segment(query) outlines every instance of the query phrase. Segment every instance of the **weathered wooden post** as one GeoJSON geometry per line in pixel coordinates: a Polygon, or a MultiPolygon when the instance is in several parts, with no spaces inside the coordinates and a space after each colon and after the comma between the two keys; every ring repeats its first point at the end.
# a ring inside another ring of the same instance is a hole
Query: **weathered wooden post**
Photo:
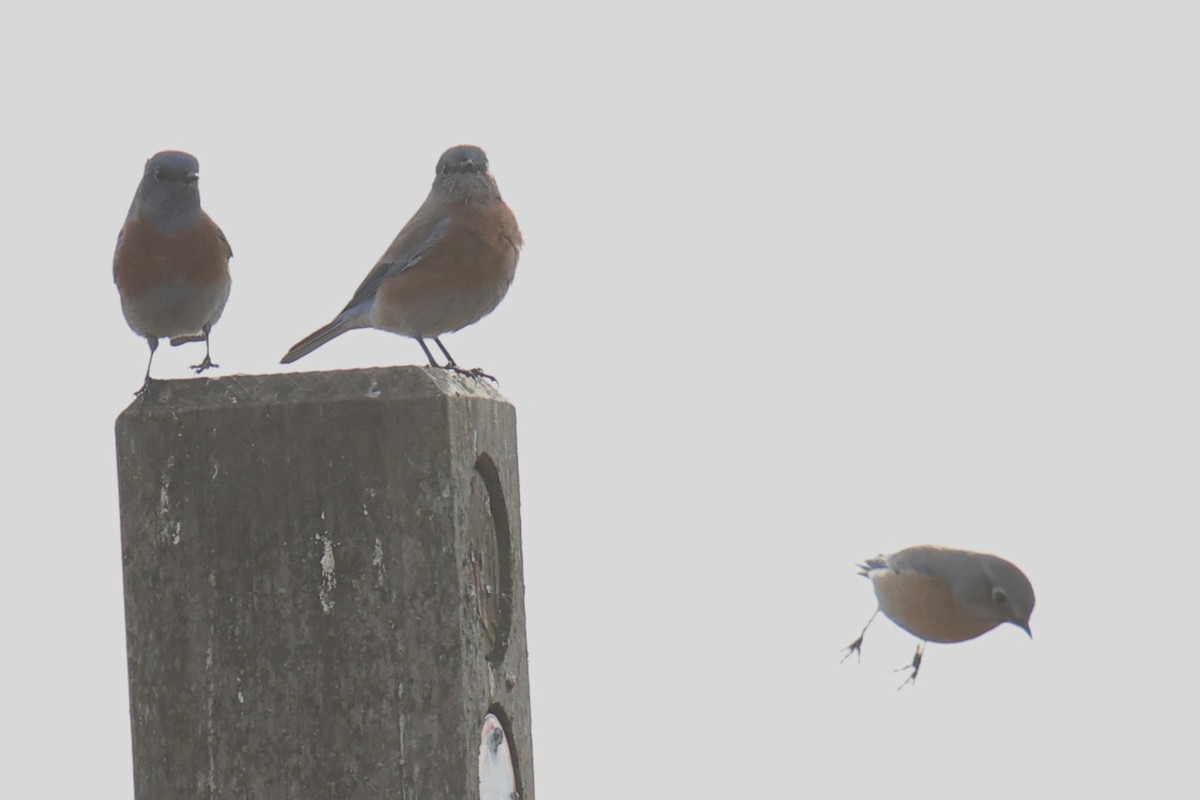
{"type": "Polygon", "coordinates": [[[135,785],[138,800],[209,798],[278,800],[502,797],[510,781],[523,800],[534,797],[521,549],[515,411],[489,384],[440,370],[398,368],[158,382],[116,420],[135,785]],[[507,749],[515,773],[507,778],[507,749]]]}

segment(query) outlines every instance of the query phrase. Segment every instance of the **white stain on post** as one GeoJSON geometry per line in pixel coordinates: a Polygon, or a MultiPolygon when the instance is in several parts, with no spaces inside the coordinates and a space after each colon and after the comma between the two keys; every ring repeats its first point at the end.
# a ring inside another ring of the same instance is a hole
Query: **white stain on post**
{"type": "Polygon", "coordinates": [[[333,540],[327,531],[322,534],[318,534],[315,538],[323,544],[323,553],[320,561],[322,573],[321,586],[319,592],[320,603],[325,614],[332,614],[335,603],[333,597],[337,582],[335,572],[335,559],[333,549],[333,540]]]}
{"type": "Polygon", "coordinates": [[[178,545],[181,539],[181,524],[176,520],[171,519],[170,486],[171,482],[170,473],[175,463],[174,456],[169,456],[159,480],[160,488],[157,516],[159,523],[158,537],[160,541],[178,545]]]}
{"type": "Polygon", "coordinates": [[[375,567],[377,575],[376,580],[377,586],[381,587],[385,586],[386,568],[384,561],[383,544],[377,536],[374,540],[374,549],[372,559],[372,565],[375,567]]]}

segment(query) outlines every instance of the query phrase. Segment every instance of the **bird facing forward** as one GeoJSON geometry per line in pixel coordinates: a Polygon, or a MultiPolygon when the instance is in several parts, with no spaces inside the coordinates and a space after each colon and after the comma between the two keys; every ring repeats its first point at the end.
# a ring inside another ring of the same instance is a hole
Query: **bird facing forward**
{"type": "Polygon", "coordinates": [[[198,160],[189,153],[165,150],[152,156],[145,164],[144,172],[118,238],[113,261],[113,272],[123,311],[130,328],[148,342],[150,355],[140,395],[150,385],[150,369],[159,338],[168,338],[172,346],[203,340],[206,346],[205,359],[191,368],[199,373],[218,365],[212,362],[209,347],[209,332],[221,316],[232,287],[228,263],[233,254],[224,233],[201,208],[198,186],[198,160]]]}

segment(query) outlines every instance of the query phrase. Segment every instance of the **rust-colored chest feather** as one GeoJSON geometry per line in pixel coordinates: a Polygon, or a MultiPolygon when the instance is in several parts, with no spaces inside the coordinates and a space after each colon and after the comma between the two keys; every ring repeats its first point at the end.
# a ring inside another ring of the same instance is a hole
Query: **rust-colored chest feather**
{"type": "Polygon", "coordinates": [[[451,229],[410,267],[384,280],[378,290],[378,303],[371,321],[374,326],[411,336],[432,337],[469,325],[491,312],[503,298],[515,274],[521,237],[511,212],[500,200],[486,204],[464,204],[454,208],[451,229]]]}
{"type": "Polygon", "coordinates": [[[200,220],[192,227],[176,232],[164,233],[144,218],[128,221],[124,227],[114,255],[114,280],[123,296],[133,298],[177,280],[186,280],[202,287],[229,281],[228,261],[231,256],[230,247],[218,228],[206,214],[201,212],[200,220]]]}
{"type": "Polygon", "coordinates": [[[954,596],[946,582],[916,574],[887,571],[875,577],[873,581],[881,608],[887,616],[903,628],[924,640],[946,643],[964,641],[978,636],[997,626],[998,620],[982,618],[971,613],[969,607],[954,596]]]}

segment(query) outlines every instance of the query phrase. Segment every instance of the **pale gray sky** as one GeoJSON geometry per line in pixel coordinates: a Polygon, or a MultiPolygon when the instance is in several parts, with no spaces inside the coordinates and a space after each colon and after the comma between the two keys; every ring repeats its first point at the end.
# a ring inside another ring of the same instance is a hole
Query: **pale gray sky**
{"type": "MultiPolygon", "coordinates": [[[[148,155],[184,148],[200,158],[202,200],[234,247],[232,297],[212,339],[219,375],[275,371],[286,347],[334,315],[426,194],[438,155],[453,143],[482,145],[528,242],[510,295],[490,318],[445,340],[462,364],[486,366],[518,409],[537,793],[542,797],[997,797],[1028,794],[1178,796],[1191,779],[1198,694],[1190,573],[1197,560],[1197,147],[1195,11],[1188,3],[1042,3],[739,3],[707,13],[688,4],[389,4],[388,9],[254,10],[250,4],[48,4],[5,10],[0,35],[4,122],[0,188],[12,279],[4,320],[8,451],[4,675],[5,796],[132,798],[113,423],[142,377],[147,347],[126,328],[111,279],[112,245],[148,155]],[[875,607],[856,560],[921,542],[984,550],[1017,562],[1038,590],[1032,641],[1011,625],[966,644],[930,647],[916,688],[893,691],[916,642],[881,618],[870,631],[860,665],[838,659],[875,607]]],[[[346,335],[293,366],[304,370],[423,363],[415,342],[363,330],[346,335]]],[[[196,348],[160,349],[155,375],[184,378],[196,348]]]]}

